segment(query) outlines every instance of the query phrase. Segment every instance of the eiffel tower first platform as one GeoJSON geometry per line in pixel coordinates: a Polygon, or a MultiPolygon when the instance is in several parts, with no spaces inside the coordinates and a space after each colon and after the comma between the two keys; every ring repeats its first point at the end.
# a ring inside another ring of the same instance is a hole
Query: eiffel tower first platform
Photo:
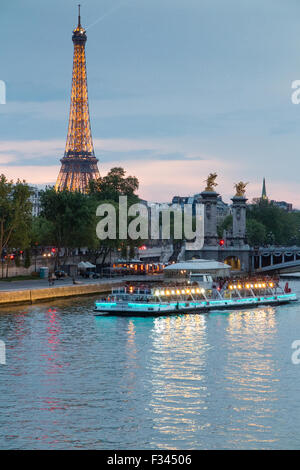
{"type": "Polygon", "coordinates": [[[80,7],[79,5],[78,26],[74,29],[72,38],[74,45],[74,53],[72,83],[71,100],[68,133],[64,156],[61,160],[62,165],[55,186],[55,190],[64,190],[86,192],[90,181],[100,177],[97,163],[98,161],[95,156],[91,132],[88,98],[85,50],[85,44],[87,39],[86,32],[81,25],[80,7]]]}

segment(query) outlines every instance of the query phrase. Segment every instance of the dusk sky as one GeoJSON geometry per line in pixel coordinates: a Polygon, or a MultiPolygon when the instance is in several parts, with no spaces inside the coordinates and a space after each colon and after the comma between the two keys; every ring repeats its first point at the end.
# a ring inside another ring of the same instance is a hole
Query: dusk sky
{"type": "MultiPolygon", "coordinates": [[[[285,200],[300,208],[300,107],[291,103],[291,83],[300,78],[300,4],[298,0],[116,0],[82,0],[82,24],[87,30],[88,41],[86,46],[91,123],[96,155],[99,159],[99,170],[103,176],[113,166],[121,166],[140,179],[139,196],[152,201],[168,201],[175,195],[192,195],[204,190],[204,181],[209,172],[218,172],[219,191],[227,203],[233,194],[233,184],[241,180],[249,182],[247,194],[249,199],[261,195],[262,177],[266,177],[268,195],[271,199],[285,200]]],[[[77,23],[77,0],[54,0],[50,2],[34,0],[1,0],[1,17],[0,80],[5,81],[7,89],[7,105],[0,104],[0,172],[11,178],[23,178],[34,184],[54,184],[59,170],[67,133],[73,57],[72,31],[77,23]]]]}

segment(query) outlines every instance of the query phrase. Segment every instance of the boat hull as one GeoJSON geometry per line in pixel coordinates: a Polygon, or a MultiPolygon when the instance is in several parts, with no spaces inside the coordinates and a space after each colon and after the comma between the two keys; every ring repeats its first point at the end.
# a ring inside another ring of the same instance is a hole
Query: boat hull
{"type": "Polygon", "coordinates": [[[294,294],[281,294],[283,295],[254,297],[237,299],[200,301],[171,303],[167,304],[150,304],[130,303],[122,304],[106,302],[96,302],[95,312],[95,316],[125,316],[129,317],[138,316],[149,317],[182,314],[193,314],[206,313],[215,310],[227,310],[251,308],[255,308],[261,306],[276,306],[286,304],[297,301],[297,296],[294,294]]]}

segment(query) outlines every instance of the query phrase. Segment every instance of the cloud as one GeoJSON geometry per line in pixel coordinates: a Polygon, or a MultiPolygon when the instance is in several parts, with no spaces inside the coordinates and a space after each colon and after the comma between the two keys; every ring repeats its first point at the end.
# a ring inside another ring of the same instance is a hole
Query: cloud
{"type": "Polygon", "coordinates": [[[46,166],[42,167],[34,166],[0,166],[0,172],[6,175],[7,178],[16,181],[17,179],[24,180],[31,184],[36,185],[44,185],[48,184],[51,185],[55,183],[59,171],[60,165],[46,166]]]}
{"type": "MultiPolygon", "coordinates": [[[[184,143],[177,140],[169,140],[117,139],[94,139],[95,152],[101,162],[111,162],[117,160],[124,162],[131,160],[185,160],[202,159],[203,155],[188,148],[186,150],[184,143]]],[[[65,141],[61,140],[22,140],[18,141],[0,141],[0,163],[14,166],[27,165],[47,166],[51,163],[58,164],[60,158],[63,156],[65,141]]]]}
{"type": "MultiPolygon", "coordinates": [[[[297,174],[292,176],[289,169],[283,161],[283,169],[276,178],[268,177],[269,173],[264,173],[260,167],[256,167],[254,159],[238,159],[227,156],[220,150],[212,154],[201,150],[201,142],[196,139],[118,139],[99,139],[95,138],[94,142],[101,175],[105,175],[112,167],[119,166],[124,167],[128,174],[137,176],[140,182],[139,194],[144,199],[160,201],[168,201],[175,195],[191,195],[201,192],[204,188],[204,180],[210,172],[214,171],[218,173],[218,191],[228,203],[234,192],[233,185],[240,180],[251,181],[246,191],[249,200],[260,195],[263,175],[267,177],[268,196],[272,199],[286,200],[295,204],[300,208],[300,196],[298,196],[298,181],[297,174]]],[[[65,142],[56,138],[55,140],[9,141],[0,142],[0,171],[13,179],[21,178],[33,184],[54,184],[61,166],[59,161],[63,154],[65,142]]]]}

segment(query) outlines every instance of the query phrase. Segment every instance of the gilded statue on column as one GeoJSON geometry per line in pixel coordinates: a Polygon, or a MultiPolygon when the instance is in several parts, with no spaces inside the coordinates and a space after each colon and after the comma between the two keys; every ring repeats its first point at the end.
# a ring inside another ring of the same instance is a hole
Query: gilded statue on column
{"type": "Polygon", "coordinates": [[[206,186],[205,191],[212,192],[216,191],[215,190],[215,187],[218,185],[215,180],[216,180],[217,176],[217,173],[210,173],[208,177],[205,181],[206,182],[206,186]]]}
{"type": "Polygon", "coordinates": [[[238,197],[242,197],[244,196],[246,191],[246,187],[248,184],[249,183],[245,183],[241,181],[240,182],[234,185],[236,192],[235,196],[238,197]]]}

